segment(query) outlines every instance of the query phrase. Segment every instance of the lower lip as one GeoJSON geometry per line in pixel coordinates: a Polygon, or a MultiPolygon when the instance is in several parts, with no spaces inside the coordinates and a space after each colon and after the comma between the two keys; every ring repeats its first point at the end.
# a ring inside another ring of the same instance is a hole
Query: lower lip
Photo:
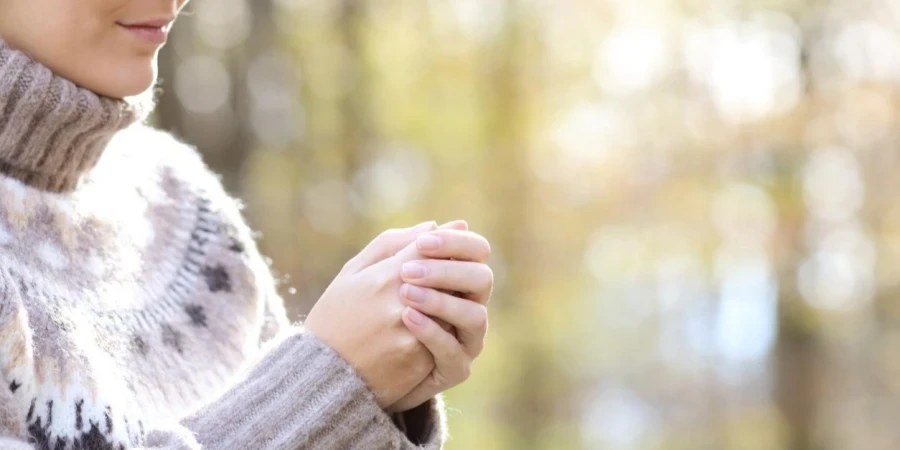
{"type": "Polygon", "coordinates": [[[163,27],[131,26],[119,25],[123,28],[138,37],[146,41],[156,44],[164,44],[167,40],[168,33],[163,27]]]}

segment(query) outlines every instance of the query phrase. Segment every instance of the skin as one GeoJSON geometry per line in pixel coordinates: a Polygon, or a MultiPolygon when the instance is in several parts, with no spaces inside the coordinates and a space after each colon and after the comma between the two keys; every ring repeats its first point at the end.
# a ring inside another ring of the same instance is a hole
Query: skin
{"type": "MultiPolygon", "coordinates": [[[[487,312],[485,307],[493,286],[493,276],[486,262],[491,252],[487,240],[469,230],[465,221],[455,221],[438,228],[435,223],[384,232],[348,263],[313,308],[305,323],[307,330],[341,354],[370,385],[380,405],[391,411],[403,411],[419,405],[433,396],[468,379],[474,359],[480,354],[487,329],[487,312]]],[[[85,88],[110,98],[124,98],[142,93],[153,85],[157,76],[157,57],[162,45],[140,39],[121,25],[176,18],[189,0],[0,0],[0,37],[11,46],[27,53],[61,76],[85,88]]]]}
{"type": "Polygon", "coordinates": [[[488,324],[486,305],[493,287],[493,273],[485,263],[490,255],[490,247],[486,239],[470,231],[464,221],[456,221],[437,228],[432,224],[384,232],[347,263],[310,312],[305,323],[307,330],[329,345],[354,366],[373,391],[379,404],[390,411],[405,411],[423,403],[435,395],[463,382],[470,376],[472,364],[482,351],[488,324]],[[415,264],[425,269],[417,274],[410,270],[415,264]],[[437,238],[438,246],[426,245],[429,238],[437,238]]]}
{"type": "Polygon", "coordinates": [[[408,306],[403,312],[402,321],[431,354],[436,366],[411,392],[389,408],[394,411],[403,411],[421,404],[435,395],[469,379],[474,361],[482,352],[488,327],[487,305],[493,290],[493,273],[487,264],[491,251],[488,241],[480,235],[468,231],[467,225],[463,221],[460,227],[449,226],[450,230],[441,230],[418,237],[415,245],[419,254],[429,258],[406,263],[401,270],[401,295],[403,303],[408,306]],[[410,264],[421,265],[425,270],[421,276],[413,276],[404,268],[410,264]],[[437,236],[437,246],[423,246],[423,240],[437,236]]]}
{"type": "Polygon", "coordinates": [[[108,97],[122,98],[139,94],[153,85],[157,75],[157,56],[162,45],[148,42],[135,36],[119,25],[165,18],[176,18],[189,0],[0,0],[0,36],[11,46],[27,53],[60,75],[87,89],[108,97]]]}

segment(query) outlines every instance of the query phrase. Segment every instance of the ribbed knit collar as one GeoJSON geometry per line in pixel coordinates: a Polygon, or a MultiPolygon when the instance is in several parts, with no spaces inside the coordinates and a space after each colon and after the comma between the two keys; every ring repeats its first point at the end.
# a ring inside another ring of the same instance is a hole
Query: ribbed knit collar
{"type": "Polygon", "coordinates": [[[85,89],[58,75],[23,52],[13,49],[0,38],[0,174],[15,178],[36,188],[54,192],[67,192],[75,189],[83,175],[95,167],[108,143],[115,133],[145,118],[152,109],[152,92],[123,100],[104,97],[85,89]]]}

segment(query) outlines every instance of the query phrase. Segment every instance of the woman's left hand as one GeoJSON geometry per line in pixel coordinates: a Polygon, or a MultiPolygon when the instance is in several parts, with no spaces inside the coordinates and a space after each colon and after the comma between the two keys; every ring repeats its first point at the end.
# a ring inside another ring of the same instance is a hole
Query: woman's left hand
{"type": "Polygon", "coordinates": [[[409,410],[423,403],[438,394],[463,382],[470,376],[472,363],[482,351],[488,326],[487,303],[493,290],[493,272],[486,264],[491,252],[489,243],[484,237],[469,231],[464,222],[452,229],[441,229],[420,235],[416,242],[417,251],[426,259],[405,263],[400,276],[405,283],[401,288],[401,298],[408,307],[403,313],[403,321],[412,333],[433,355],[436,368],[416,388],[388,409],[393,412],[409,410]],[[447,330],[430,317],[442,320],[453,327],[447,330]]]}

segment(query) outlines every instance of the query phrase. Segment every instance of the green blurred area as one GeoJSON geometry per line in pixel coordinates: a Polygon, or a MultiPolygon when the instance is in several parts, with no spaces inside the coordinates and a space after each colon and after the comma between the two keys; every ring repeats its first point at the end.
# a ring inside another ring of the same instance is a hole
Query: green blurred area
{"type": "Polygon", "coordinates": [[[900,2],[893,0],[768,1],[624,0],[332,0],[193,0],[161,59],[163,94],[155,121],[200,148],[230,190],[247,204],[245,212],[280,278],[292,318],[301,319],[347,259],[385,228],[462,218],[493,243],[496,281],[488,346],[467,383],[447,393],[453,449],[900,449],[900,327],[900,204],[897,200],[900,126],[900,2]]]}

